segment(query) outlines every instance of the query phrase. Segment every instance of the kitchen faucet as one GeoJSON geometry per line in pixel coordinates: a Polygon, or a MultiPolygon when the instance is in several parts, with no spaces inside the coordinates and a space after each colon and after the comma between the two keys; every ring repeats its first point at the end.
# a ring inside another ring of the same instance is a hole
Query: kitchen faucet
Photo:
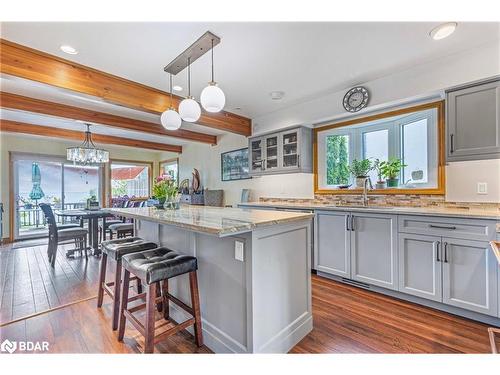
{"type": "Polygon", "coordinates": [[[373,189],[373,188],[370,177],[368,175],[366,178],[365,176],[363,187],[363,206],[366,207],[368,206],[368,184],[370,190],[373,189]]]}

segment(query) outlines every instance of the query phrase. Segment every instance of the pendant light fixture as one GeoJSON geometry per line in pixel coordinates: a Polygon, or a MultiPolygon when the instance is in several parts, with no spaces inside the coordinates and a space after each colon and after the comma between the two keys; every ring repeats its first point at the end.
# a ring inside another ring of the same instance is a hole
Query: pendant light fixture
{"type": "Polygon", "coordinates": [[[217,85],[214,79],[214,38],[211,41],[211,80],[208,84],[208,86],[204,88],[201,94],[200,99],[202,105],[205,110],[212,113],[219,112],[224,108],[225,102],[225,97],[224,93],[217,85]]]}
{"type": "Polygon", "coordinates": [[[191,96],[190,86],[191,82],[191,74],[190,69],[191,63],[191,59],[192,58],[188,57],[188,97],[182,100],[179,106],[179,113],[182,120],[189,122],[196,122],[200,118],[201,114],[201,109],[198,103],[195,101],[193,96],[191,96]]]}
{"type": "Polygon", "coordinates": [[[182,120],[179,114],[175,110],[173,106],[172,89],[172,74],[169,74],[170,88],[170,106],[167,110],[162,113],[161,118],[161,123],[166,130],[177,130],[181,127],[182,120]]]}

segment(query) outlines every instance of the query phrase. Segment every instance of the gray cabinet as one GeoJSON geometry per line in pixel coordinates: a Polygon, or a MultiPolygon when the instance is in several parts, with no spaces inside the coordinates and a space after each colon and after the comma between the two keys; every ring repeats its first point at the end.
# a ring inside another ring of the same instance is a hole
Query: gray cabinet
{"type": "Polygon", "coordinates": [[[447,145],[447,161],[475,160],[496,158],[500,158],[500,78],[452,89],[446,93],[447,145]]]}
{"type": "Polygon", "coordinates": [[[312,172],[312,129],[304,127],[295,127],[281,131],[249,138],[249,154],[250,174],[255,176],[271,174],[290,173],[308,173],[312,172]]]}
{"type": "Polygon", "coordinates": [[[399,256],[399,291],[420,297],[440,302],[442,302],[442,289],[441,242],[441,238],[436,236],[409,234],[399,234],[399,244],[398,248],[399,256]]]}
{"type": "Polygon", "coordinates": [[[350,233],[347,229],[347,223],[350,218],[349,213],[343,212],[328,212],[317,212],[315,218],[315,241],[314,268],[319,271],[343,277],[350,278],[350,233]]]}
{"type": "Polygon", "coordinates": [[[352,213],[351,228],[351,279],[382,287],[397,290],[398,286],[397,216],[393,215],[362,213],[352,213]]]}
{"type": "Polygon", "coordinates": [[[444,237],[442,240],[443,246],[443,302],[450,305],[490,315],[497,316],[498,312],[497,301],[497,264],[487,242],[463,240],[444,237]]]}

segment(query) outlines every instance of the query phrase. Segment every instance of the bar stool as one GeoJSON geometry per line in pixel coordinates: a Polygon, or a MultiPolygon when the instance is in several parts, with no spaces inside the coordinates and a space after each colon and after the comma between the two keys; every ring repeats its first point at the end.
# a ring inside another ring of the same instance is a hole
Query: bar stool
{"type": "Polygon", "coordinates": [[[109,226],[110,234],[110,239],[113,239],[113,235],[115,232],[118,239],[127,237],[128,236],[133,236],[134,230],[134,223],[130,222],[128,223],[119,223],[113,224],[109,226]]]}
{"type": "Polygon", "coordinates": [[[126,255],[122,258],[124,273],[120,311],[120,320],[118,340],[123,342],[126,322],[126,318],[145,337],[144,353],[154,353],[154,344],[162,339],[170,336],[194,324],[195,340],[198,346],[203,346],[202,328],[197,277],[197,260],[194,256],[183,255],[164,247],[126,255]],[[189,274],[191,301],[191,307],[170,294],[168,290],[168,279],[187,273],[189,274]],[[162,303],[163,309],[163,316],[172,327],[155,336],[155,315],[154,306],[158,303],[162,303]],[[191,318],[182,323],[178,324],[169,318],[169,300],[190,314],[191,318]],[[129,289],[130,275],[137,276],[146,286],[146,292],[129,299],[129,289]],[[146,316],[144,325],[132,314],[145,308],[146,316]],[[128,302],[146,297],[146,303],[129,308],[128,302]],[[155,284],[161,282],[161,296],[158,296],[155,284]]]}
{"type": "MultiPolygon", "coordinates": [[[[120,302],[119,304],[122,264],[122,256],[128,254],[156,248],[158,246],[153,242],[148,242],[138,237],[131,237],[122,239],[110,240],[102,242],[102,257],[100,267],[100,273],[98,287],[97,307],[101,309],[105,291],[113,300],[113,308],[112,329],[116,330],[118,327],[119,312],[120,302]],[[107,262],[108,256],[116,262],[115,281],[106,283],[106,278],[107,262]]],[[[142,285],[136,277],[138,293],[142,293],[142,285]]]]}

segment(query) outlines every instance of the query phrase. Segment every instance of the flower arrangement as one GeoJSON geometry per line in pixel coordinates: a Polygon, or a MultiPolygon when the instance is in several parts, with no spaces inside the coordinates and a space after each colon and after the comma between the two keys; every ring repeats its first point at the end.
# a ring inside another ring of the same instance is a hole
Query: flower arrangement
{"type": "Polygon", "coordinates": [[[177,197],[178,193],[178,189],[176,185],[175,180],[169,175],[163,175],[157,177],[154,182],[152,190],[154,198],[158,199],[160,205],[163,206],[167,200],[169,202],[175,201],[177,197]]]}

